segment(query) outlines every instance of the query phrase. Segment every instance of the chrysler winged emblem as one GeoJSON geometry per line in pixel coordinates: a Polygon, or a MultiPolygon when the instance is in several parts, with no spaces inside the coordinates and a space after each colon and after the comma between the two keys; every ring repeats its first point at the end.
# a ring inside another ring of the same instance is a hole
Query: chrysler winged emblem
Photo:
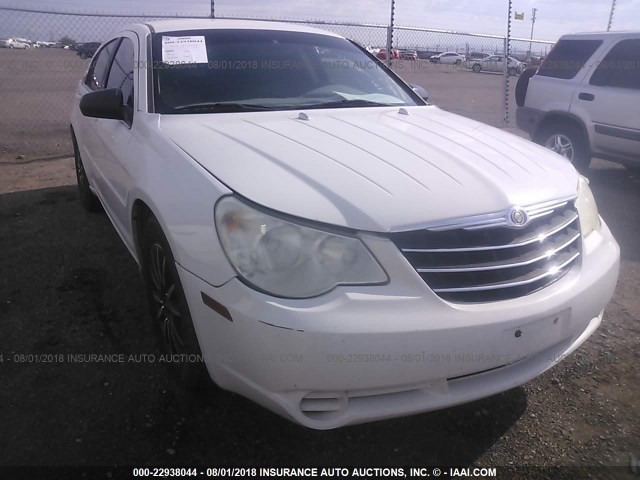
{"type": "Polygon", "coordinates": [[[528,216],[526,212],[522,208],[514,207],[510,210],[508,219],[511,225],[517,227],[521,227],[525,226],[528,221],[528,216]]]}

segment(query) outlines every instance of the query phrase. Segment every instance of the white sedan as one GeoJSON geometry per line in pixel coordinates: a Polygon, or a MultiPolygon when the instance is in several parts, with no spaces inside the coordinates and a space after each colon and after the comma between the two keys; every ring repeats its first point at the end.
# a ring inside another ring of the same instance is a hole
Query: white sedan
{"type": "Polygon", "coordinates": [[[213,379],[220,387],[239,393],[305,426],[321,429],[434,410],[492,395],[529,381],[575,350],[596,330],[617,282],[619,247],[599,214],[586,180],[553,152],[507,133],[426,104],[420,96],[362,48],[333,33],[287,24],[225,20],[173,20],[134,25],[109,38],[98,51],[76,91],[71,127],[80,200],[88,211],[102,206],[142,271],[148,300],[163,351],[186,383],[195,387],[213,379]]]}
{"type": "MultiPolygon", "coordinates": [[[[481,71],[496,72],[502,73],[504,70],[504,55],[493,55],[483,59],[470,61],[473,72],[478,73],[481,71]]],[[[508,57],[508,64],[507,69],[508,75],[513,76],[519,75],[523,72],[527,65],[526,63],[518,61],[518,60],[512,57],[508,57]]]]}
{"type": "Polygon", "coordinates": [[[432,63],[461,65],[465,60],[465,56],[454,52],[444,52],[439,54],[431,56],[430,60],[432,63]]]}
{"type": "Polygon", "coordinates": [[[6,38],[0,40],[0,48],[21,49],[29,49],[31,46],[27,40],[18,38],[6,38]]]}

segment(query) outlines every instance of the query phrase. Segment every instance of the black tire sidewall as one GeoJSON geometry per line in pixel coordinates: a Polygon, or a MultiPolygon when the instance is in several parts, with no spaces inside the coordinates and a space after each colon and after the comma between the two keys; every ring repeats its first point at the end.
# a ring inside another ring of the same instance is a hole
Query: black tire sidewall
{"type": "Polygon", "coordinates": [[[520,76],[516,85],[515,92],[515,97],[517,106],[521,107],[525,105],[526,95],[530,79],[534,76],[537,71],[537,67],[531,67],[524,70],[520,76]]]}
{"type": "Polygon", "coordinates": [[[78,189],[78,195],[79,201],[83,209],[88,212],[97,212],[100,208],[99,201],[91,190],[86,173],[77,142],[74,135],[72,133],[72,141],[74,152],[74,165],[78,189]],[[80,177],[78,165],[82,165],[84,172],[83,177],[80,177]]]}
{"type": "MultiPolygon", "coordinates": [[[[149,216],[144,224],[140,243],[141,249],[141,256],[142,274],[149,313],[149,318],[156,337],[158,347],[163,354],[171,353],[163,337],[160,326],[155,316],[151,285],[149,262],[152,244],[158,243],[162,248],[167,258],[167,267],[170,271],[176,289],[175,293],[180,311],[182,321],[180,331],[182,339],[185,343],[185,349],[182,354],[192,357],[203,358],[184,291],[180,279],[172,251],[159,223],[153,216],[149,216]]],[[[184,386],[190,389],[198,390],[208,388],[211,384],[210,378],[204,362],[186,358],[185,361],[172,361],[168,363],[172,372],[184,386]]]]}

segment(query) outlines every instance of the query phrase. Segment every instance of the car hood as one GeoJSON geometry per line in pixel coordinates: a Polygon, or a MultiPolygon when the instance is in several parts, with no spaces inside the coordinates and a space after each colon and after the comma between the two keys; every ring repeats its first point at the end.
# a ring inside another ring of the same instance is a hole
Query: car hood
{"type": "Polygon", "coordinates": [[[256,112],[191,115],[160,115],[161,132],[219,180],[240,195],[266,207],[305,219],[362,230],[382,232],[407,230],[448,219],[501,211],[512,206],[527,206],[577,194],[578,175],[570,163],[548,150],[513,135],[469,119],[446,112],[434,106],[351,108],[298,111],[256,112]]]}

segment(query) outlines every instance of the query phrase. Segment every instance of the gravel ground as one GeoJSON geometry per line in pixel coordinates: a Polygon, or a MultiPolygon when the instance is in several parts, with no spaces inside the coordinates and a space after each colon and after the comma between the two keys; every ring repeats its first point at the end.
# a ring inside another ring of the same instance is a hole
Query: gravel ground
{"type": "MultiPolygon", "coordinates": [[[[69,115],[76,86],[88,68],[89,60],[82,60],[70,49],[40,49],[20,50],[0,49],[0,133],[0,160],[13,160],[20,154],[27,160],[60,156],[73,152],[69,136],[69,115]]],[[[396,61],[394,69],[407,82],[420,85],[428,89],[431,101],[448,110],[497,126],[502,126],[502,113],[501,109],[503,80],[499,74],[484,73],[476,74],[462,68],[450,65],[436,65],[424,60],[416,61],[396,61]]],[[[513,91],[517,79],[511,78],[510,83],[513,91]]]]}
{"type": "Polygon", "coordinates": [[[640,207],[639,180],[624,169],[597,161],[590,178],[602,213],[622,246],[622,269],[618,289],[605,314],[603,325],[577,353],[529,384],[494,397],[447,410],[325,432],[311,431],[293,424],[236,395],[217,391],[195,394],[185,391],[168,376],[166,366],[150,360],[149,355],[157,354],[143,303],[141,281],[135,264],[103,213],[87,215],[78,207],[74,186],[47,188],[0,195],[0,247],[3,273],[0,283],[0,349],[3,386],[0,395],[0,465],[236,464],[405,465],[444,464],[493,466],[500,465],[570,465],[574,466],[629,465],[632,454],[640,457],[639,352],[640,297],[637,240],[640,228],[636,213],[640,207]],[[76,362],[68,355],[89,354],[124,354],[127,362],[76,362]]]}

